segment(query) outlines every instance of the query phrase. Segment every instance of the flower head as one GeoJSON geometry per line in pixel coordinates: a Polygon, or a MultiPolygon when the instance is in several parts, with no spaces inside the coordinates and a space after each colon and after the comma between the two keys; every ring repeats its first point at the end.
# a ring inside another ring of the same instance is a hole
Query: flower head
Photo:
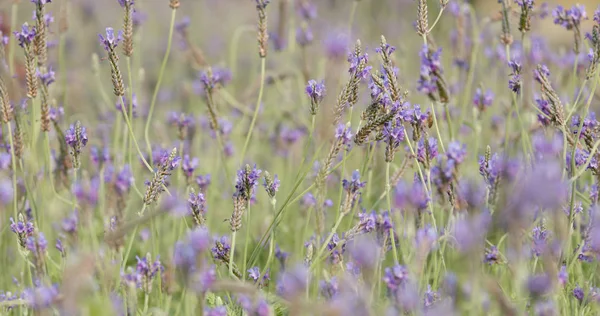
{"type": "Polygon", "coordinates": [[[21,32],[14,32],[15,35],[21,47],[26,47],[26,46],[31,44],[34,39],[36,35],[36,32],[34,28],[29,26],[28,23],[24,23],[21,28],[21,32]]]}
{"type": "Polygon", "coordinates": [[[104,49],[108,52],[113,51],[117,46],[119,42],[123,40],[123,32],[119,31],[115,37],[114,29],[110,27],[106,27],[106,34],[105,38],[102,34],[98,34],[100,43],[104,46],[104,49]]]}

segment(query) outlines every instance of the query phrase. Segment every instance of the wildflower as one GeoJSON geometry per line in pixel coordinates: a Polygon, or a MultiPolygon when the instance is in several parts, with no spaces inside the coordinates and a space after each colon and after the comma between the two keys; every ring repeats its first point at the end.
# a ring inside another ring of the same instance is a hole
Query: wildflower
{"type": "Polygon", "coordinates": [[[370,270],[374,268],[379,259],[378,259],[381,252],[380,248],[372,237],[365,235],[363,235],[351,241],[348,245],[348,251],[354,263],[362,270],[370,270]]]}
{"type": "Polygon", "coordinates": [[[339,290],[339,285],[336,277],[335,276],[330,279],[331,280],[325,281],[327,280],[321,280],[319,284],[319,292],[326,300],[330,300],[332,299],[338,294],[339,290]]]}
{"type": "Polygon", "coordinates": [[[565,286],[568,281],[568,273],[564,264],[559,271],[558,274],[558,284],[563,287],[565,286]]]}
{"type": "Polygon", "coordinates": [[[281,273],[277,282],[277,293],[286,299],[292,299],[300,295],[304,294],[309,281],[309,271],[304,265],[298,265],[290,270],[285,271],[281,273]]]}
{"type": "Polygon", "coordinates": [[[389,292],[394,292],[404,285],[408,280],[408,271],[406,267],[399,265],[394,265],[396,266],[385,268],[383,280],[387,287],[389,292]]]}
{"type": "Polygon", "coordinates": [[[11,226],[10,224],[11,231],[17,235],[17,239],[21,247],[26,248],[26,243],[29,237],[33,236],[35,228],[31,221],[26,221],[21,213],[19,217],[16,223],[12,217],[10,218],[11,226]]]}
{"type": "Polygon", "coordinates": [[[310,112],[311,115],[316,115],[319,106],[323,99],[325,95],[325,88],[324,81],[318,82],[314,80],[310,80],[306,87],[306,93],[309,97],[311,101],[310,112]]]}
{"type": "Polygon", "coordinates": [[[500,252],[496,246],[490,246],[492,247],[486,249],[484,258],[484,262],[490,265],[496,264],[501,262],[500,252]]]}
{"type": "Polygon", "coordinates": [[[521,64],[517,61],[515,60],[511,60],[508,65],[512,70],[511,77],[509,81],[509,87],[514,93],[519,94],[521,89],[522,81],[521,74],[522,68],[521,64]]]}
{"type": "Polygon", "coordinates": [[[21,296],[27,303],[27,305],[35,310],[39,310],[45,308],[47,308],[54,304],[59,298],[59,290],[57,285],[45,286],[37,285],[32,288],[28,288],[24,290],[21,296]]]}
{"type": "Polygon", "coordinates": [[[271,199],[274,199],[277,192],[279,190],[280,182],[277,175],[276,174],[273,178],[268,172],[265,171],[265,175],[263,181],[263,186],[264,186],[267,193],[271,199]]]}
{"type": "Polygon", "coordinates": [[[190,156],[186,154],[183,158],[181,165],[182,170],[186,178],[191,178],[193,175],[196,168],[198,167],[199,163],[199,159],[195,157],[191,159],[190,160],[190,156]]]}
{"type": "Polygon", "coordinates": [[[254,167],[250,167],[250,165],[246,165],[246,167],[238,171],[237,175],[235,188],[234,197],[241,197],[248,202],[255,193],[255,190],[258,184],[258,180],[262,171],[256,168],[256,164],[254,167]]]}
{"type": "Polygon", "coordinates": [[[209,307],[205,307],[203,311],[205,316],[228,316],[227,309],[225,306],[217,306],[213,308],[209,307]]]}
{"type": "Polygon", "coordinates": [[[578,285],[576,285],[576,286],[573,290],[573,296],[581,303],[583,300],[585,296],[585,294],[582,288],[578,285]]]}
{"type": "Polygon", "coordinates": [[[313,42],[314,38],[311,28],[306,25],[297,28],[296,31],[296,42],[302,47],[310,45],[313,42]]]}
{"type": "Polygon", "coordinates": [[[349,36],[346,32],[332,31],[327,34],[323,43],[327,57],[331,59],[342,59],[347,54],[348,48],[350,41],[349,36]]]}
{"type": "Polygon", "coordinates": [[[209,174],[205,174],[207,175],[200,175],[196,177],[196,183],[198,186],[201,192],[206,192],[206,190],[210,184],[211,182],[211,175],[209,174]]]}
{"type": "Polygon", "coordinates": [[[263,316],[267,316],[271,315],[271,311],[267,302],[264,298],[260,297],[256,297],[253,299],[245,295],[240,295],[238,298],[238,302],[242,308],[248,315],[263,316]]]}
{"type": "Polygon", "coordinates": [[[133,93],[130,101],[125,98],[122,99],[126,102],[124,106],[120,99],[117,101],[115,106],[116,110],[120,112],[124,110],[128,113],[129,113],[129,109],[131,105],[131,116],[133,117],[137,117],[138,115],[137,111],[138,105],[138,101],[137,97],[135,93],[133,93]]]}
{"type": "Polygon", "coordinates": [[[177,151],[175,147],[171,152],[164,151],[162,157],[157,161],[158,165],[158,168],[155,172],[154,176],[152,180],[146,182],[147,188],[146,193],[144,197],[144,204],[148,205],[157,201],[159,196],[163,191],[163,187],[168,185],[167,181],[173,170],[178,166],[180,159],[177,155],[177,151]]]}
{"type": "Polygon", "coordinates": [[[24,48],[32,43],[36,35],[35,28],[31,27],[31,29],[28,24],[29,23],[23,23],[22,27],[20,32],[14,32],[14,33],[16,37],[19,42],[19,45],[24,48]]]}
{"type": "Polygon", "coordinates": [[[527,281],[526,285],[528,290],[532,296],[537,297],[542,296],[550,292],[552,286],[552,282],[549,276],[545,274],[537,274],[539,275],[530,276],[527,281]]]}
{"type": "Polygon", "coordinates": [[[482,213],[469,218],[461,218],[457,220],[453,230],[453,235],[457,246],[460,252],[467,252],[481,244],[486,236],[491,220],[490,213],[482,213]]]}
{"type": "Polygon", "coordinates": [[[188,208],[193,218],[197,225],[204,225],[205,221],[206,205],[206,201],[202,193],[197,193],[191,192],[189,195],[188,204],[188,208]]]}
{"type": "Polygon", "coordinates": [[[420,76],[418,82],[417,91],[427,94],[431,94],[438,91],[438,82],[443,71],[440,59],[441,53],[441,48],[436,51],[430,51],[428,45],[423,45],[423,46],[419,54],[421,59],[421,63],[420,76]]]}
{"type": "Polygon", "coordinates": [[[491,106],[493,102],[494,98],[494,94],[489,88],[484,94],[481,88],[477,88],[473,101],[474,105],[481,111],[482,111],[486,110],[484,109],[491,106]]]}
{"type": "Polygon", "coordinates": [[[104,49],[108,52],[114,51],[117,46],[123,39],[123,32],[119,31],[115,37],[114,29],[107,26],[106,31],[106,37],[101,34],[98,35],[100,43],[103,45],[104,49]]]}

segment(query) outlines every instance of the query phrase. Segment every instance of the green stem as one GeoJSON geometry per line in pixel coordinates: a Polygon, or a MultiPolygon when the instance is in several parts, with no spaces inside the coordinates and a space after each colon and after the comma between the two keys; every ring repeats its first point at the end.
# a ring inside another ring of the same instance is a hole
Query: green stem
{"type": "Polygon", "coordinates": [[[234,276],[233,269],[234,254],[236,242],[236,239],[237,231],[233,231],[232,233],[231,240],[231,248],[229,258],[229,272],[230,276],[234,276]]]}
{"type": "MultiPolygon", "coordinates": [[[[9,70],[12,78],[15,74],[14,59],[16,42],[16,38],[10,35],[9,40],[10,40],[8,56],[9,60],[9,70]]],[[[17,24],[18,18],[18,7],[19,1],[13,1],[13,3],[11,9],[11,30],[16,31],[17,24]]]]}
{"type": "Polygon", "coordinates": [[[264,90],[264,84],[266,65],[266,58],[261,58],[261,71],[260,84],[259,93],[256,105],[250,126],[246,138],[242,152],[240,160],[240,165],[243,163],[247,149],[249,143],[251,138],[261,104],[264,90]]]}
{"type": "Polygon", "coordinates": [[[10,152],[11,154],[12,181],[13,193],[13,203],[14,217],[16,221],[18,218],[18,194],[16,176],[17,171],[16,164],[16,159],[14,151],[15,147],[14,148],[13,134],[11,125],[7,123],[7,127],[9,134],[9,144],[11,148],[10,152]]]}
{"type": "Polygon", "coordinates": [[[434,22],[427,32],[428,33],[430,33],[432,31],[439,21],[444,11],[444,8],[442,8],[439,12],[434,22]]]}
{"type": "Polygon", "coordinates": [[[172,9],[170,26],[166,52],[165,53],[159,73],[156,85],[154,90],[146,123],[145,128],[144,135],[147,149],[150,153],[150,159],[152,163],[151,146],[149,135],[150,123],[151,123],[155,105],[160,87],[166,67],[170,53],[172,44],[173,33],[176,15],[176,9],[172,9]]]}
{"type": "MultiPolygon", "coordinates": [[[[129,243],[127,249],[123,258],[122,267],[124,269],[133,246],[134,241],[135,241],[138,228],[139,225],[135,225],[132,235],[131,235],[129,243]]],[[[144,204],[140,213],[143,213],[145,210],[147,206],[144,204]]]]}
{"type": "Polygon", "coordinates": [[[249,243],[250,235],[250,223],[251,215],[250,211],[251,211],[250,203],[248,200],[248,204],[246,214],[246,234],[244,244],[244,250],[243,261],[242,266],[243,264],[242,279],[244,280],[246,279],[247,261],[247,252],[249,243]]]}
{"type": "MultiPolygon", "coordinates": [[[[391,222],[393,217],[392,214],[391,200],[390,193],[391,189],[390,180],[390,167],[391,163],[387,161],[386,166],[386,195],[388,210],[390,213],[390,220],[391,222]]],[[[393,253],[395,263],[399,263],[399,260],[395,241],[394,234],[394,225],[395,224],[391,223],[392,229],[390,229],[390,236],[393,253]]]]}

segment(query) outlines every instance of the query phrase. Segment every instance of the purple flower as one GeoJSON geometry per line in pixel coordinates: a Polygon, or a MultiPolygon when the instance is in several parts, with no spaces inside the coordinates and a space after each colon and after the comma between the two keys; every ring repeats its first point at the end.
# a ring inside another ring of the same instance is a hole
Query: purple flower
{"type": "Polygon", "coordinates": [[[213,308],[207,307],[204,308],[204,312],[203,315],[208,316],[226,316],[228,315],[227,310],[225,306],[218,306],[213,308]]]}
{"type": "Polygon", "coordinates": [[[189,16],[184,16],[181,21],[180,21],[175,24],[175,28],[178,33],[183,34],[187,31],[187,29],[191,23],[191,20],[189,16]]]}
{"type": "Polygon", "coordinates": [[[318,82],[314,80],[309,80],[305,90],[307,94],[311,100],[311,115],[315,115],[319,105],[323,99],[325,95],[326,90],[325,89],[324,81],[318,82]]]}
{"type": "Polygon", "coordinates": [[[528,290],[532,296],[537,297],[542,296],[550,292],[552,285],[551,279],[548,275],[544,274],[540,274],[529,277],[526,284],[528,290]]]}
{"type": "Polygon", "coordinates": [[[514,60],[509,61],[508,65],[512,70],[511,77],[509,81],[509,88],[514,92],[518,94],[520,93],[522,82],[521,74],[522,68],[521,63],[516,60],[512,59],[514,60]]]}
{"type": "Polygon", "coordinates": [[[68,234],[76,234],[78,225],[78,214],[77,209],[70,214],[70,215],[63,219],[61,223],[61,227],[62,231],[68,234]]]}
{"type": "Polygon", "coordinates": [[[296,265],[293,269],[285,271],[281,273],[277,282],[277,293],[286,299],[292,299],[300,295],[304,294],[309,281],[309,272],[307,268],[303,265],[296,265]]]}
{"type": "Polygon", "coordinates": [[[360,172],[359,170],[355,170],[352,174],[352,176],[351,180],[344,179],[342,182],[343,187],[346,192],[350,195],[354,195],[355,194],[362,188],[366,185],[366,182],[361,182],[360,179],[360,172]]]}
{"type": "Polygon", "coordinates": [[[203,217],[206,212],[206,203],[204,195],[205,194],[199,193],[196,194],[192,192],[190,193],[189,194],[188,203],[188,207],[190,211],[194,216],[198,215],[202,215],[203,217]]]}
{"type": "Polygon", "coordinates": [[[432,226],[426,225],[425,227],[418,229],[415,236],[414,245],[417,251],[425,255],[429,253],[434,248],[436,243],[438,239],[438,235],[436,231],[432,226]]]}
{"type": "Polygon", "coordinates": [[[426,209],[430,199],[429,198],[425,189],[419,181],[415,181],[411,187],[404,182],[399,182],[396,187],[395,192],[395,203],[397,207],[402,208],[411,207],[415,209],[420,211],[426,209]]]}
{"type": "Polygon", "coordinates": [[[463,252],[467,252],[477,246],[482,244],[484,240],[491,222],[491,217],[489,213],[485,212],[468,218],[464,217],[457,220],[452,233],[454,237],[456,245],[459,251],[463,252]]]}
{"type": "Polygon", "coordinates": [[[595,11],[594,13],[593,20],[599,24],[600,24],[600,5],[595,11]]]}
{"type": "Polygon", "coordinates": [[[541,300],[537,302],[536,301],[534,308],[534,315],[537,316],[558,316],[559,314],[557,310],[555,305],[552,300],[541,300]]]}
{"type": "Polygon", "coordinates": [[[557,6],[552,12],[554,20],[554,24],[560,25],[569,30],[579,26],[583,20],[588,19],[587,14],[583,5],[576,4],[569,9],[565,10],[561,5],[557,6]]]}
{"type": "Polygon", "coordinates": [[[25,221],[22,215],[19,215],[19,219],[16,223],[12,217],[10,219],[11,224],[10,227],[12,232],[16,234],[19,241],[22,247],[25,247],[26,240],[34,234],[35,227],[31,221],[25,221]]]}
{"type": "Polygon", "coordinates": [[[88,139],[85,126],[81,126],[78,129],[79,123],[74,125],[70,125],[70,128],[66,131],[65,136],[65,140],[68,145],[77,150],[87,145],[88,139]]]}
{"type": "Polygon", "coordinates": [[[296,42],[301,46],[306,46],[310,45],[313,41],[314,40],[314,36],[310,27],[306,26],[304,27],[298,27],[296,30],[296,42]]]}
{"type": "Polygon", "coordinates": [[[137,113],[138,103],[137,97],[135,93],[134,94],[133,92],[132,97],[130,102],[124,98],[122,99],[125,100],[125,106],[124,108],[120,98],[116,103],[115,108],[120,112],[124,109],[128,114],[129,112],[129,107],[131,104],[131,110],[132,110],[131,114],[133,117],[137,117],[137,113]]]}
{"type": "MultiPolygon", "coordinates": [[[[551,123],[550,119],[552,116],[551,105],[550,107],[549,101],[544,98],[539,97],[535,97],[535,101],[539,110],[544,114],[537,114],[538,120],[542,125],[547,126],[551,123]]],[[[574,116],[573,119],[575,118],[574,116]]]]}
{"type": "Polygon", "coordinates": [[[346,145],[348,149],[349,149],[352,143],[352,138],[353,136],[352,129],[344,124],[340,124],[336,127],[335,136],[338,141],[339,141],[342,146],[346,145]]]}
{"type": "Polygon", "coordinates": [[[212,256],[217,260],[226,261],[228,261],[224,259],[228,259],[231,248],[228,237],[225,235],[219,238],[215,238],[214,243],[215,241],[215,245],[211,250],[212,256]]]}
{"type": "Polygon", "coordinates": [[[44,286],[39,285],[33,288],[28,288],[24,290],[21,296],[27,303],[31,308],[37,310],[49,307],[58,299],[59,294],[58,285],[44,286]]]}
{"type": "Polygon", "coordinates": [[[461,143],[457,141],[453,141],[448,144],[448,148],[446,153],[448,160],[452,160],[456,162],[456,164],[459,164],[463,162],[466,157],[467,152],[466,149],[466,145],[461,143]]]}
{"type": "Polygon", "coordinates": [[[43,233],[39,232],[36,236],[31,236],[27,239],[26,244],[26,248],[37,256],[45,254],[45,253],[47,249],[47,244],[48,244],[43,233]]]}
{"type": "Polygon", "coordinates": [[[441,57],[441,48],[436,51],[430,52],[429,47],[424,44],[419,54],[421,60],[420,77],[418,83],[417,90],[423,93],[428,94],[436,92],[438,88],[437,85],[438,80],[438,76],[443,73],[440,57],[441,57]]]}
{"type": "Polygon", "coordinates": [[[11,164],[11,154],[7,153],[0,153],[0,170],[6,170],[10,168],[11,164]]]}
{"type": "Polygon", "coordinates": [[[269,196],[269,197],[274,198],[278,190],[279,190],[280,182],[277,175],[270,179],[267,172],[266,175],[264,179],[263,180],[263,185],[269,196]]]}
{"type": "Polygon", "coordinates": [[[420,139],[417,145],[417,160],[423,164],[425,164],[432,161],[438,156],[438,152],[437,139],[433,137],[430,137],[427,142],[427,147],[423,138],[420,139]]]}
{"type": "Polygon", "coordinates": [[[578,285],[576,285],[576,286],[573,290],[573,296],[581,303],[583,300],[585,296],[584,290],[578,285]]]}
{"type": "Polygon", "coordinates": [[[48,3],[50,3],[53,1],[51,0],[31,0],[31,2],[37,5],[44,5],[48,3]]]}
{"type": "Polygon", "coordinates": [[[211,182],[211,175],[209,174],[205,174],[207,175],[201,175],[197,176],[196,181],[196,183],[201,191],[205,192],[211,182]]]}
{"type": "Polygon", "coordinates": [[[55,247],[60,253],[62,257],[65,257],[66,255],[66,251],[64,247],[61,239],[57,238],[56,240],[55,247]]]}
{"type": "Polygon", "coordinates": [[[329,281],[321,280],[319,284],[319,292],[326,300],[330,300],[332,299],[338,294],[339,290],[339,285],[336,277],[334,275],[329,281]]]}
{"type": "Polygon", "coordinates": [[[558,284],[563,287],[565,286],[568,281],[568,273],[565,265],[563,265],[558,273],[558,284]]]}
{"type": "Polygon", "coordinates": [[[478,108],[483,111],[486,108],[491,106],[493,102],[494,98],[494,94],[489,88],[484,94],[481,88],[477,88],[473,101],[474,105],[478,108]]]}
{"type": "Polygon", "coordinates": [[[192,177],[195,170],[198,166],[199,162],[199,159],[195,157],[191,159],[190,159],[189,155],[185,154],[183,158],[181,166],[185,176],[189,178],[192,177]]]}
{"type": "Polygon", "coordinates": [[[316,5],[315,5],[309,1],[302,1],[297,4],[296,9],[297,9],[297,13],[304,21],[313,20],[317,18],[317,9],[316,5]]]}
{"type": "Polygon", "coordinates": [[[126,5],[130,5],[130,6],[134,4],[134,0],[117,0],[120,6],[124,8],[126,5]]]}
{"type": "Polygon", "coordinates": [[[501,262],[500,252],[496,246],[490,246],[492,247],[486,249],[484,258],[484,262],[490,265],[492,265],[501,262]]]}
{"type": "Polygon", "coordinates": [[[262,171],[256,168],[256,164],[254,167],[250,167],[250,165],[246,165],[246,167],[238,171],[237,175],[235,188],[234,197],[240,197],[249,201],[254,194],[255,194],[255,190],[258,184],[258,180],[262,171]]]}
{"type": "Polygon", "coordinates": [[[43,74],[38,71],[40,70],[36,70],[36,73],[42,83],[47,87],[52,83],[55,82],[55,73],[50,66],[47,71],[48,72],[43,73],[43,74]]]}
{"type": "Polygon", "coordinates": [[[327,56],[331,59],[341,59],[345,57],[347,53],[350,39],[347,33],[341,32],[331,31],[326,37],[323,43],[325,48],[325,52],[327,56]]]}
{"type": "Polygon", "coordinates": [[[115,36],[113,28],[107,26],[106,31],[106,37],[102,36],[102,34],[98,34],[100,43],[104,46],[104,49],[108,52],[113,51],[117,46],[119,42],[123,40],[122,36],[123,32],[119,31],[116,37],[115,36]]]}
{"type": "Polygon", "coordinates": [[[382,132],[384,139],[388,145],[390,149],[395,150],[400,146],[401,142],[403,142],[405,138],[405,131],[404,127],[399,120],[396,122],[390,121],[384,125],[382,132]]]}
{"type": "Polygon", "coordinates": [[[6,179],[2,179],[1,181],[0,179],[0,205],[4,205],[9,203],[13,198],[14,193],[12,183],[11,181],[6,179]]]}
{"type": "Polygon", "coordinates": [[[374,268],[379,259],[378,259],[381,252],[380,248],[372,237],[365,235],[361,235],[351,241],[348,245],[348,251],[353,261],[356,265],[362,269],[370,270],[374,268]]]}
{"type": "Polygon", "coordinates": [[[393,293],[402,286],[408,281],[408,271],[406,267],[400,265],[396,265],[390,268],[385,268],[383,279],[389,291],[393,293]]]}
{"type": "Polygon", "coordinates": [[[130,166],[126,164],[120,172],[118,173],[114,183],[114,186],[118,193],[122,195],[126,194],[130,189],[134,181],[130,166]]]}
{"type": "Polygon", "coordinates": [[[31,44],[36,35],[35,27],[34,29],[33,27],[30,28],[27,22],[23,24],[20,32],[14,32],[15,35],[21,47],[24,47],[31,44]]]}

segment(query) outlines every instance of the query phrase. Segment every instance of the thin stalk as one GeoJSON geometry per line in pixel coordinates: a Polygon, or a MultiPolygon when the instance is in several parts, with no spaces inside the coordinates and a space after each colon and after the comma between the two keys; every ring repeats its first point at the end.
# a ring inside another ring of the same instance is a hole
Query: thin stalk
{"type": "Polygon", "coordinates": [[[256,105],[250,126],[246,138],[240,159],[240,164],[242,164],[245,158],[246,151],[252,135],[255,124],[261,104],[262,99],[264,90],[265,73],[266,67],[266,58],[261,58],[261,73],[259,93],[256,105]]]}
{"type": "MultiPolygon", "coordinates": [[[[392,215],[391,200],[390,193],[391,189],[390,180],[390,167],[391,163],[387,161],[386,166],[386,195],[388,210],[390,213],[390,221],[392,221],[392,215]]],[[[396,246],[395,242],[394,233],[394,225],[395,224],[391,223],[392,228],[390,231],[390,236],[393,253],[395,263],[399,263],[398,255],[396,246]]]]}
{"type": "Polygon", "coordinates": [[[176,9],[172,9],[170,26],[166,52],[165,53],[159,73],[157,81],[152,98],[145,127],[144,134],[146,144],[147,148],[150,152],[150,159],[152,163],[151,146],[149,136],[150,122],[151,122],[154,109],[158,94],[163,77],[171,50],[173,34],[176,15],[176,9]]]}
{"type": "Polygon", "coordinates": [[[250,236],[250,218],[251,220],[250,212],[251,208],[250,206],[250,202],[248,202],[248,204],[246,214],[246,233],[244,245],[243,265],[242,278],[244,280],[246,279],[247,261],[247,253],[250,236]]]}
{"type": "Polygon", "coordinates": [[[446,152],[441,135],[440,130],[438,125],[435,111],[435,107],[433,103],[431,105],[433,120],[437,135],[442,151],[443,152],[445,153],[446,152]]]}
{"type": "Polygon", "coordinates": [[[432,31],[439,21],[444,11],[444,8],[442,8],[439,12],[434,22],[427,32],[428,33],[430,33],[432,31]]]}
{"type": "Polygon", "coordinates": [[[16,159],[14,151],[14,145],[12,128],[10,124],[7,124],[7,128],[9,133],[9,144],[11,148],[10,152],[11,154],[12,181],[13,197],[13,205],[14,217],[16,221],[18,217],[18,194],[16,176],[17,171],[16,164],[16,159]]]}
{"type": "MultiPolygon", "coordinates": [[[[270,266],[273,258],[275,241],[275,229],[272,229],[270,235],[269,251],[265,267],[258,280],[262,280],[263,276],[270,270],[270,266]]],[[[274,198],[271,200],[271,204],[273,213],[277,212],[276,211],[276,201],[274,198]]]]}
{"type": "MultiPolygon", "coordinates": [[[[12,36],[9,37],[10,42],[8,55],[9,61],[9,70],[12,78],[15,74],[14,59],[16,42],[16,38],[12,36]]],[[[11,9],[11,30],[16,31],[16,29],[18,18],[18,6],[20,1],[13,1],[11,9]]]]}
{"type": "MultiPolygon", "coordinates": [[[[133,243],[136,238],[136,236],[138,228],[139,225],[135,225],[134,229],[129,242],[127,249],[123,258],[122,267],[123,268],[125,268],[128,258],[132,249],[133,243]]],[[[140,213],[144,213],[145,210],[147,206],[144,204],[140,213]]]]}
{"type": "Polygon", "coordinates": [[[234,254],[236,242],[237,231],[233,231],[232,233],[231,240],[231,248],[229,258],[229,272],[230,276],[234,276],[233,269],[234,254]]]}

